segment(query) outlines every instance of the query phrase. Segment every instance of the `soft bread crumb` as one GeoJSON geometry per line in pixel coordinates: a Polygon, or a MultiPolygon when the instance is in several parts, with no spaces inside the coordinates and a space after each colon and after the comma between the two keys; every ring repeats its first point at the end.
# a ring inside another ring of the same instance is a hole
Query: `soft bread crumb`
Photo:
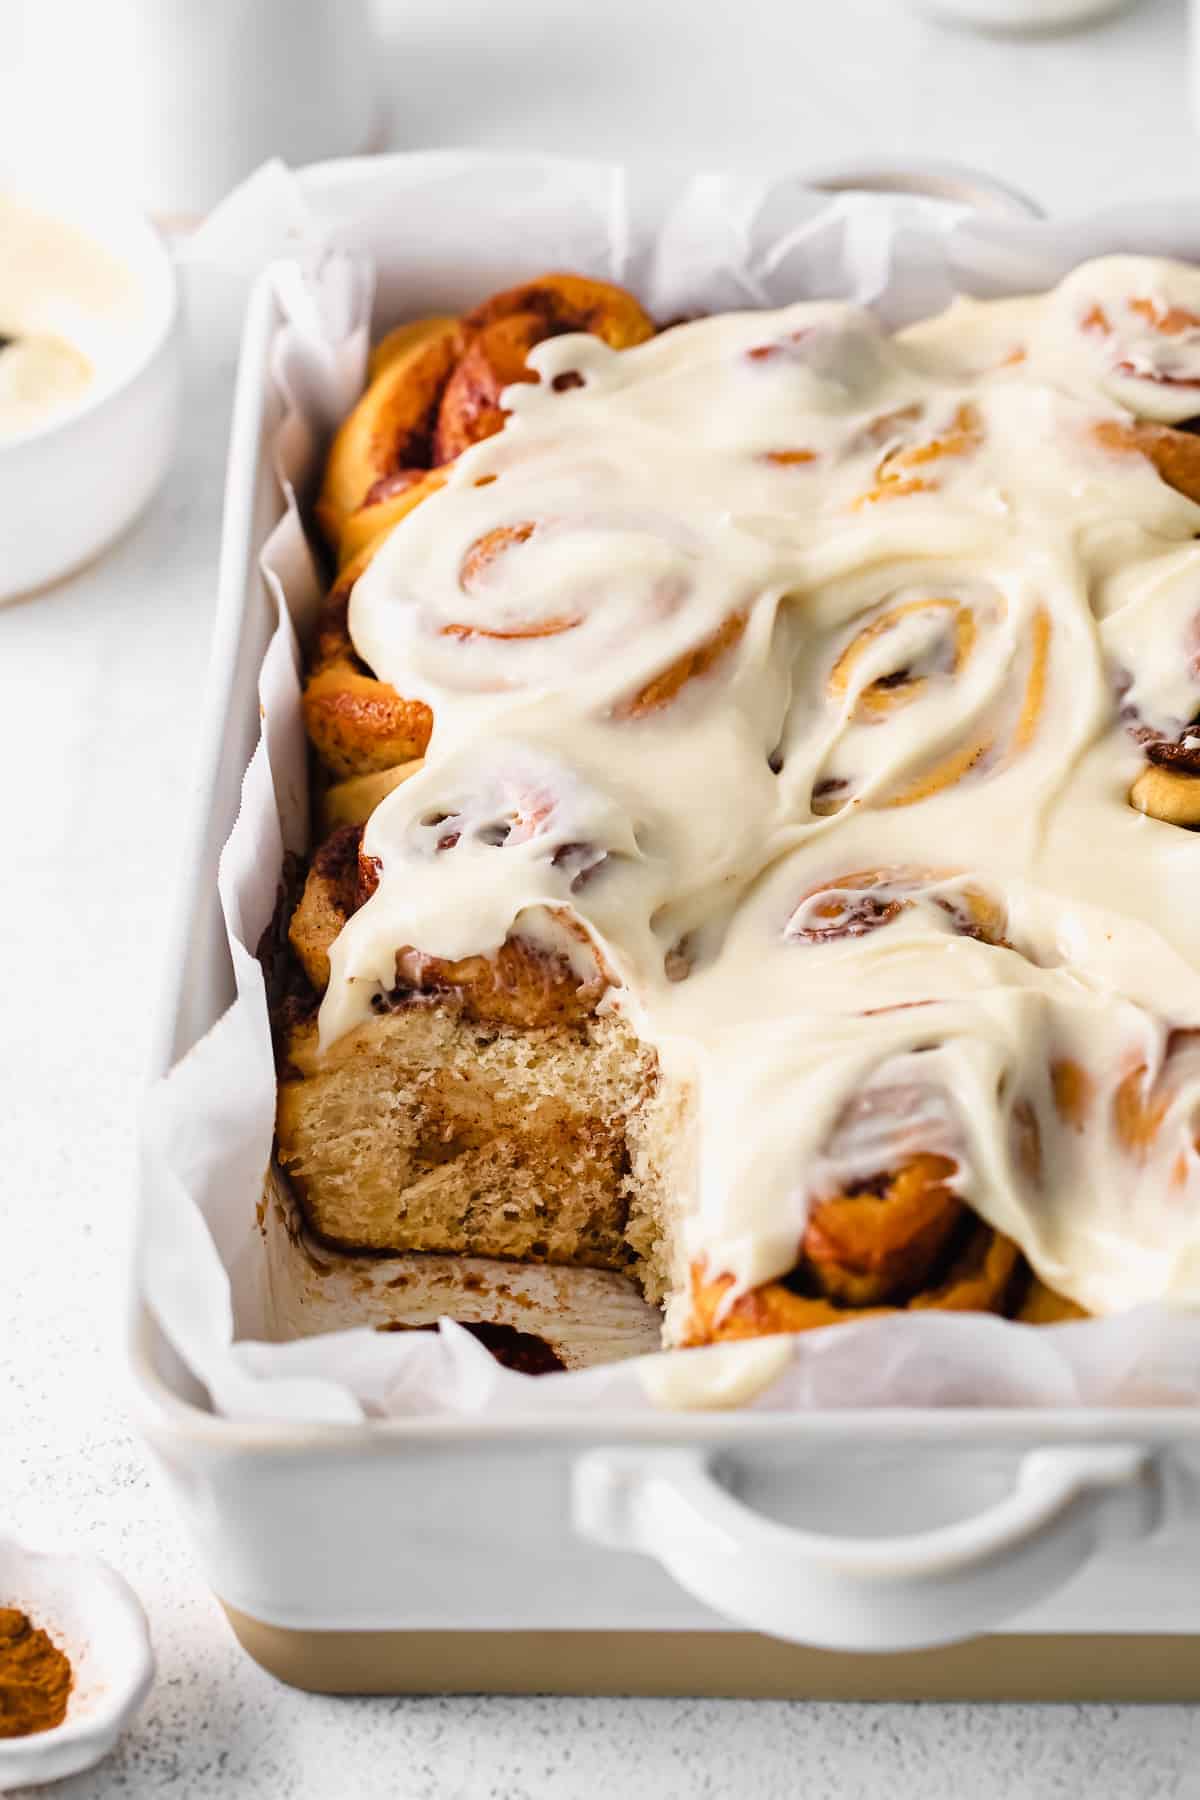
{"type": "Polygon", "coordinates": [[[549,1027],[522,1030],[467,1021],[446,1006],[417,1001],[372,1019],[318,1055],[315,1024],[309,1019],[289,1033],[278,1115],[279,1156],[315,1234],[347,1248],[454,1252],[627,1270],[636,1253],[625,1235],[631,1188],[627,1125],[657,1086],[653,1058],[619,1016],[596,1017],[575,1028],[549,1027]]]}
{"type": "Polygon", "coordinates": [[[659,1077],[629,1118],[626,1131],[629,1161],[627,1178],[628,1214],[625,1236],[635,1260],[635,1272],[648,1301],[661,1306],[673,1292],[687,1291],[688,1261],[682,1226],[694,1203],[698,1179],[698,1139],[695,1090],[689,1085],[659,1077]]]}

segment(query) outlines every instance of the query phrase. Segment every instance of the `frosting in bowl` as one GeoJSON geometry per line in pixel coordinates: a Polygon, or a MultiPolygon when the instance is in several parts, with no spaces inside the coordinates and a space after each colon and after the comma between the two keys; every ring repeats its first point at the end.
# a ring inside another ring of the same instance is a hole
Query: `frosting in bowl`
{"type": "Polygon", "coordinates": [[[123,371],[140,342],[146,302],[139,282],[120,260],[73,225],[34,208],[9,194],[0,195],[0,442],[53,423],[123,371]]]}

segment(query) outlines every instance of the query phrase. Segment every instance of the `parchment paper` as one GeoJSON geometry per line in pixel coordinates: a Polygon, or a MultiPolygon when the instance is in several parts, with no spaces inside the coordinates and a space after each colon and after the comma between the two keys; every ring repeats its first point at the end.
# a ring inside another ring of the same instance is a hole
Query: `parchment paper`
{"type": "MultiPolygon", "coordinates": [[[[643,1413],[665,1402],[663,1354],[536,1378],[503,1369],[467,1331],[447,1321],[433,1334],[326,1328],[340,1313],[328,1303],[312,1335],[271,1342],[302,1327],[280,1293],[297,1291],[280,1259],[304,1253],[261,1202],[273,1144],[274,1076],[263,977],[253,952],[274,910],[284,849],[303,850],[307,828],[306,755],[299,708],[300,640],[311,622],[320,591],[294,498],[310,487],[328,431],[360,392],[370,336],[404,317],[468,306],[497,287],[548,268],[570,268],[630,284],[657,317],[838,295],[873,304],[890,325],[939,309],[957,289],[991,296],[1049,286],[1083,257],[1122,249],[1200,257],[1200,206],[1149,206],[1064,224],[988,219],[944,203],[900,197],[813,194],[797,182],[702,174],[672,195],[617,168],[549,159],[444,153],[360,161],[333,178],[268,165],[226,201],[187,249],[194,276],[227,307],[241,303],[251,278],[267,261],[287,320],[273,344],[272,455],[289,504],[261,559],[280,617],[259,677],[263,735],[245,777],[240,816],[222,858],[219,883],[237,986],[237,1002],[148,1097],[143,1130],[144,1180],[135,1277],[163,1332],[227,1416],[322,1421],[443,1413],[643,1413]]],[[[1146,1308],[1106,1320],[1035,1329],[983,1316],[897,1315],[758,1344],[669,1354],[676,1373],[705,1370],[706,1402],[776,1410],[877,1406],[1188,1404],[1200,1397],[1200,1319],[1146,1308]]]]}

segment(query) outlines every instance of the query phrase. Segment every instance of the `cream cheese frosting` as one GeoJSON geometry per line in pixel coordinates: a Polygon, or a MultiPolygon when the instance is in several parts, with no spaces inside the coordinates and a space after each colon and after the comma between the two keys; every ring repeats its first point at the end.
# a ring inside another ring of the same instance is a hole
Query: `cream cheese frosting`
{"type": "Polygon", "coordinates": [[[131,272],[104,248],[68,223],[0,192],[0,441],[36,429],[81,402],[112,368],[128,358],[128,346],[145,306],[141,290],[131,272]]]}
{"type": "Polygon", "coordinates": [[[963,1198],[1022,1249],[1048,1284],[1096,1313],[1155,1299],[1200,1303],[1200,835],[1140,814],[1127,801],[1148,732],[1183,743],[1200,707],[1200,514],[1121,435],[1133,418],[1171,423],[1200,414],[1200,271],[1150,258],[1110,258],[1084,265],[1045,297],[957,302],[942,316],[888,338],[868,311],[830,302],[697,320],[620,353],[585,335],[551,338],[529,356],[539,381],[506,391],[506,429],[458,458],[443,486],[397,526],[352,591],[349,620],[355,647],[379,677],[430,706],[436,722],[424,767],[374,811],[363,839],[380,884],[335,941],[319,1029],[325,1045],[367,1018],[404,945],[446,959],[496,949],[513,930],[610,974],[607,998],[657,1050],[664,1076],[696,1087],[701,1176],[679,1233],[683,1260],[733,1277],[730,1297],[791,1270],[812,1201],[923,1149],[951,1157],[963,1198]]]}

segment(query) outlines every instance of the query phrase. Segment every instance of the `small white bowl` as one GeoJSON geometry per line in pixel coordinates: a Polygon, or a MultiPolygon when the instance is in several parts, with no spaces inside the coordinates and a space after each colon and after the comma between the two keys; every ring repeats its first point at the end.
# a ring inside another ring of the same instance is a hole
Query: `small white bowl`
{"type": "Polygon", "coordinates": [[[119,1736],[146,1698],[153,1680],[154,1662],[145,1615],[135,1594],[122,1577],[93,1555],[29,1550],[7,1534],[0,1534],[0,1605],[21,1609],[69,1657],[75,1674],[64,1723],[45,1732],[14,1738],[0,1738],[0,1794],[28,1785],[40,1785],[92,1767],[113,1749],[119,1736]]]}
{"type": "Polygon", "coordinates": [[[53,415],[45,424],[0,441],[0,602],[46,585],[88,561],[136,518],[156,490],[171,460],[176,430],[179,364],[177,283],[169,252],[144,218],[109,201],[13,183],[10,190],[19,201],[84,233],[128,268],[144,299],[135,342],[107,371],[102,369],[76,406],[53,415]]]}

